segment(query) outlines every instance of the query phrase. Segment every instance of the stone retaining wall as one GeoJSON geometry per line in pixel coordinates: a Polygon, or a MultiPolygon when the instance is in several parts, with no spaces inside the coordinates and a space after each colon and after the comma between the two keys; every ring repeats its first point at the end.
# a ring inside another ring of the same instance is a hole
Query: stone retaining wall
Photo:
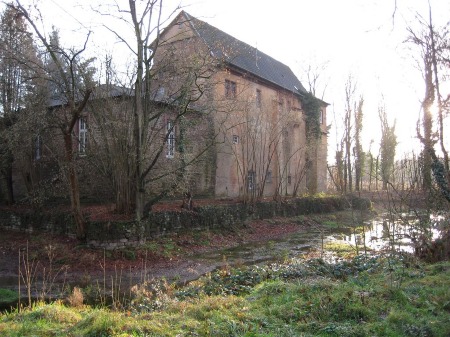
{"type": "MultiPolygon", "coordinates": [[[[245,221],[253,219],[266,219],[276,217],[291,217],[314,213],[323,213],[346,209],[352,206],[359,209],[369,209],[371,205],[367,199],[331,197],[323,198],[302,198],[290,199],[279,203],[275,202],[261,202],[250,205],[240,204],[218,205],[208,205],[196,207],[192,212],[183,210],[152,212],[139,224],[134,221],[119,221],[109,222],[87,221],[87,243],[93,247],[112,249],[140,245],[150,238],[162,236],[168,233],[188,231],[199,231],[204,229],[227,228],[235,228],[243,226],[245,221]]],[[[5,211],[0,212],[0,226],[6,229],[30,232],[39,231],[74,236],[75,228],[71,215],[63,212],[35,212],[29,211],[23,212],[5,211]]]]}

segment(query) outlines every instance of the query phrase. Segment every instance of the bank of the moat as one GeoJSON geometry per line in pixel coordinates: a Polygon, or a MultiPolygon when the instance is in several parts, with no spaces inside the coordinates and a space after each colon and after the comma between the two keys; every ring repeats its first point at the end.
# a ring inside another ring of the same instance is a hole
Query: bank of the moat
{"type": "MultiPolygon", "coordinates": [[[[37,267],[37,279],[42,278],[41,273],[51,271],[60,273],[55,280],[59,283],[64,282],[83,287],[102,279],[106,272],[108,280],[119,271],[125,281],[139,282],[143,275],[148,279],[164,277],[171,280],[188,281],[224,265],[249,264],[288,257],[290,254],[307,251],[312,247],[319,247],[327,228],[324,222],[351,223],[354,213],[363,214],[354,210],[336,211],[334,201],[327,206],[327,212],[321,214],[315,213],[285,217],[273,217],[269,219],[259,219],[247,220],[238,226],[207,228],[200,230],[166,231],[165,235],[149,238],[142,244],[137,247],[118,247],[113,250],[98,249],[79,242],[72,236],[57,234],[42,230],[27,231],[11,230],[4,230],[0,239],[0,288],[17,288],[18,279],[19,257],[28,251],[28,257],[37,267]]],[[[160,208],[160,214],[177,214],[173,207],[166,206],[160,208]]],[[[363,211],[367,217],[372,216],[370,212],[363,211]]]]}
{"type": "MultiPolygon", "coordinates": [[[[327,213],[351,208],[369,210],[372,204],[368,200],[354,197],[326,196],[328,197],[311,197],[287,199],[280,202],[270,201],[265,201],[253,203],[205,204],[195,207],[190,212],[181,208],[160,210],[149,212],[144,220],[139,223],[131,220],[97,219],[87,213],[86,217],[86,242],[89,246],[98,248],[113,249],[128,247],[136,247],[144,244],[147,240],[165,236],[169,233],[198,232],[220,229],[231,230],[243,227],[248,221],[268,219],[279,217],[293,217],[317,213],[327,213]]],[[[74,236],[74,226],[70,213],[66,210],[39,210],[28,209],[19,211],[14,209],[3,209],[0,216],[0,228],[25,232],[44,232],[69,236],[74,236]]]]}

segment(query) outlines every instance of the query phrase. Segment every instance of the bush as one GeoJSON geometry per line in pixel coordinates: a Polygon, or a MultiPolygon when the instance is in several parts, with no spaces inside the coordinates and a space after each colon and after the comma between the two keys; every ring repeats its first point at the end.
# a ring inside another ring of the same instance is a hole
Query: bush
{"type": "Polygon", "coordinates": [[[80,288],[76,287],[75,286],[71,294],[69,295],[67,299],[68,302],[71,307],[73,307],[78,308],[83,306],[84,298],[84,296],[80,288]]]}

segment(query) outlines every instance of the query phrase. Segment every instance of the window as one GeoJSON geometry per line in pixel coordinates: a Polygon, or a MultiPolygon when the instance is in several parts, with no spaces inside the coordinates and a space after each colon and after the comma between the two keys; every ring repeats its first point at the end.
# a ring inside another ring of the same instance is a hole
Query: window
{"type": "Polygon", "coordinates": [[[85,117],[81,117],[80,119],[79,117],[79,154],[84,155],[86,154],[87,138],[87,131],[88,133],[86,119],[85,117]]]}
{"type": "Polygon", "coordinates": [[[235,144],[239,144],[239,136],[237,135],[233,135],[232,138],[232,143],[235,144]]]}
{"type": "Polygon", "coordinates": [[[38,135],[37,135],[34,141],[34,160],[40,160],[42,155],[42,141],[40,136],[38,135]]]}
{"type": "Polygon", "coordinates": [[[225,97],[228,98],[236,98],[237,87],[236,82],[231,81],[229,80],[225,80],[225,97]]]}
{"type": "Polygon", "coordinates": [[[167,121],[166,127],[167,145],[167,149],[166,158],[174,158],[175,146],[175,129],[173,121],[167,121]]]}
{"type": "Polygon", "coordinates": [[[165,94],[165,87],[162,87],[162,86],[157,89],[156,98],[156,100],[160,100],[164,98],[165,94]]]}
{"type": "Polygon", "coordinates": [[[265,182],[268,183],[272,183],[272,171],[267,171],[266,173],[266,177],[265,182]]]}
{"type": "Polygon", "coordinates": [[[323,111],[321,108],[319,111],[319,118],[320,124],[323,124],[324,122],[324,118],[323,111]]]}
{"type": "Polygon", "coordinates": [[[288,175],[287,179],[288,185],[291,185],[292,181],[292,179],[291,175],[288,175]]]}
{"type": "Polygon", "coordinates": [[[260,89],[256,89],[256,107],[261,108],[261,91],[260,89]]]}
{"type": "Polygon", "coordinates": [[[248,183],[248,190],[255,190],[256,186],[256,172],[252,170],[250,171],[248,171],[247,181],[248,183]]]}
{"type": "Polygon", "coordinates": [[[278,109],[279,113],[283,112],[283,107],[284,103],[282,98],[278,103],[278,109]]]}

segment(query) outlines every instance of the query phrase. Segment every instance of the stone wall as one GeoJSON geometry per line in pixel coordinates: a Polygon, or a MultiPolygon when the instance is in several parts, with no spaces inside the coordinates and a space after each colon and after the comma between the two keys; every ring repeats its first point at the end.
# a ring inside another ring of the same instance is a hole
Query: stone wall
{"type": "Polygon", "coordinates": [[[8,210],[0,209],[0,228],[31,233],[37,231],[63,235],[74,236],[75,230],[74,221],[73,223],[72,215],[66,211],[58,211],[44,212],[30,209],[24,210],[8,210]]]}
{"type": "MultiPolygon", "coordinates": [[[[324,213],[346,209],[352,206],[359,209],[369,209],[371,205],[370,201],[366,199],[333,197],[323,198],[302,198],[290,199],[279,203],[275,202],[261,202],[250,205],[243,204],[211,205],[200,206],[191,211],[182,210],[154,212],[150,213],[140,225],[134,221],[113,221],[105,222],[87,221],[87,242],[90,246],[99,248],[114,249],[131,246],[137,246],[143,243],[148,239],[163,236],[168,233],[220,228],[225,229],[237,228],[243,226],[247,220],[256,219],[267,219],[275,217],[291,217],[314,213],[324,213]]],[[[29,210],[20,212],[14,211],[2,210],[0,214],[0,228],[28,232],[39,231],[74,236],[74,224],[69,212],[38,212],[29,210]]]]}

